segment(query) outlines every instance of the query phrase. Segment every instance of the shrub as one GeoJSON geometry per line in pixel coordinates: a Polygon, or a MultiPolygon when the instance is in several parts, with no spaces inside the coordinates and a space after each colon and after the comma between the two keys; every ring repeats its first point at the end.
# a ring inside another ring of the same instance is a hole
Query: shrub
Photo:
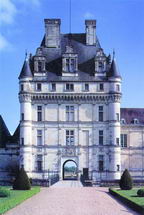
{"type": "Polygon", "coordinates": [[[22,167],[19,172],[14,182],[13,187],[14,190],[30,190],[31,188],[30,180],[29,179],[23,167],[22,167]]]}
{"type": "Polygon", "coordinates": [[[133,185],[132,179],[130,174],[128,170],[126,168],[125,171],[123,173],[119,182],[119,185],[122,190],[131,190],[133,185]]]}
{"type": "Polygon", "coordinates": [[[144,197],[144,189],[140,189],[137,191],[137,195],[140,197],[144,197]]]}
{"type": "Polygon", "coordinates": [[[5,188],[1,187],[0,188],[0,197],[6,197],[10,196],[10,191],[5,188]]]}

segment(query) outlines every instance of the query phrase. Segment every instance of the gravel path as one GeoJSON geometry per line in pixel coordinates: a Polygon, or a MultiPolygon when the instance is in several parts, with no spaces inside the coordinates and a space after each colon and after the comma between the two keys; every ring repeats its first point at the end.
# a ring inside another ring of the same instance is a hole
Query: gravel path
{"type": "Polygon", "coordinates": [[[118,202],[107,193],[108,189],[107,188],[93,187],[82,187],[81,182],[73,181],[61,181],[49,188],[42,188],[40,193],[27,200],[15,208],[6,213],[6,215],[131,215],[137,215],[137,213],[126,207],[118,202]]]}

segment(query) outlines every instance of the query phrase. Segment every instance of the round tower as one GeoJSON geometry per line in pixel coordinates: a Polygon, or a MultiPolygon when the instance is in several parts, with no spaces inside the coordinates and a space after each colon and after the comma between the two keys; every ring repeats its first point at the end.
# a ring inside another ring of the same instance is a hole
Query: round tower
{"type": "Polygon", "coordinates": [[[31,85],[30,81],[32,80],[32,75],[29,63],[29,60],[26,58],[23,65],[22,70],[19,77],[19,85],[20,89],[19,93],[20,109],[20,167],[22,167],[22,165],[28,174],[30,178],[31,177],[32,167],[32,125],[32,120],[31,101],[31,97],[30,93],[31,85]]]}
{"type": "Polygon", "coordinates": [[[116,64],[115,59],[113,59],[109,73],[109,83],[110,89],[109,94],[110,92],[109,108],[109,145],[110,143],[109,151],[109,155],[108,153],[109,159],[109,180],[115,180],[120,179],[121,174],[120,169],[121,171],[121,155],[120,136],[120,112],[121,92],[121,76],[120,76],[116,67],[116,64]]]}

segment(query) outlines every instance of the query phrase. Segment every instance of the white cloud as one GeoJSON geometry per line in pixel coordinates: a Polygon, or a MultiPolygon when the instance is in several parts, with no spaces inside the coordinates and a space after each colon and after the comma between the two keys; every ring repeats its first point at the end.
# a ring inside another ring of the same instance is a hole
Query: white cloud
{"type": "Polygon", "coordinates": [[[19,10],[17,4],[18,3],[24,4],[30,6],[28,5],[33,6],[31,5],[36,6],[40,6],[40,0],[18,0],[20,1],[14,0],[0,0],[0,24],[12,24],[14,22],[15,16],[18,12],[19,10]]]}
{"type": "Polygon", "coordinates": [[[14,22],[14,17],[17,12],[17,10],[15,6],[12,2],[11,0],[0,0],[0,24],[10,24],[14,22]]]}
{"type": "Polygon", "coordinates": [[[7,40],[1,33],[0,36],[0,51],[2,51],[11,49],[11,45],[7,40]]]}
{"type": "Polygon", "coordinates": [[[86,19],[90,19],[95,17],[94,14],[90,13],[91,12],[86,12],[84,15],[85,20],[86,19]]]}

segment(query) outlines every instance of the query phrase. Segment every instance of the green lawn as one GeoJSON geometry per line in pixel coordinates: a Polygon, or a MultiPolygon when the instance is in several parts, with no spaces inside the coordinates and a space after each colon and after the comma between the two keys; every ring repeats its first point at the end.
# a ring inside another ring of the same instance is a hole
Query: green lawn
{"type": "Polygon", "coordinates": [[[144,207],[144,197],[139,197],[137,196],[137,192],[138,188],[135,188],[131,190],[121,190],[119,189],[114,191],[116,192],[123,196],[139,205],[144,207]]]}
{"type": "Polygon", "coordinates": [[[40,187],[32,187],[31,190],[13,190],[9,187],[6,188],[9,189],[10,189],[10,196],[5,198],[0,198],[0,214],[2,214],[10,209],[15,207],[15,206],[19,204],[25,200],[31,197],[40,191],[40,187]]]}
{"type": "Polygon", "coordinates": [[[122,197],[124,199],[129,201],[122,201],[124,202],[128,202],[129,207],[130,206],[132,205],[134,209],[136,204],[137,205],[140,206],[141,209],[144,210],[144,197],[138,197],[137,194],[137,190],[141,188],[134,188],[131,190],[122,190],[115,188],[116,189],[112,188],[111,188],[109,189],[113,192],[110,192],[111,194],[115,196],[115,193],[119,195],[118,196],[122,197]],[[133,204],[130,203],[135,203],[133,204]]]}

